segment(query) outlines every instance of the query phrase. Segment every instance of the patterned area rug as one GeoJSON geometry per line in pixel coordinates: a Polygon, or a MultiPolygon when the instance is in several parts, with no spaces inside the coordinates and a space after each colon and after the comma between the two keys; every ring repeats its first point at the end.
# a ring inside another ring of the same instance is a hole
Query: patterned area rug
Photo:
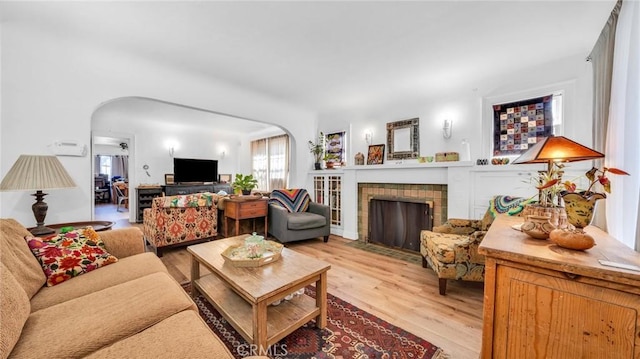
{"type": "MultiPolygon", "coordinates": [[[[328,293],[327,327],[321,330],[315,327],[315,322],[311,321],[269,348],[269,356],[273,358],[301,359],[306,358],[353,358],[357,359],[374,358],[440,359],[448,358],[441,349],[420,338],[397,327],[328,293]]],[[[195,300],[202,317],[209,326],[223,341],[236,358],[241,358],[259,353],[251,353],[250,346],[213,307],[201,294],[195,300]]],[[[309,285],[305,290],[305,294],[315,299],[315,288],[309,285]]],[[[190,291],[190,285],[186,284],[184,289],[190,291]]]]}

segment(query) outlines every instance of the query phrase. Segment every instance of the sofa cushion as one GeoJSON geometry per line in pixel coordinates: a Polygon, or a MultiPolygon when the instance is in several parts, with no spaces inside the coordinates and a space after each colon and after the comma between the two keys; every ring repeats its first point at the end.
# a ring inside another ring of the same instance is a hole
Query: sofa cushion
{"type": "MultiPolygon", "coordinates": [[[[195,304],[175,280],[165,273],[155,273],[52,306],[32,313],[26,323],[21,336],[11,353],[12,357],[50,358],[54,352],[56,358],[80,358],[111,344],[140,332],[179,312],[186,310],[196,310],[195,304]]],[[[103,272],[103,268],[96,272],[103,272]]]]}
{"type": "Polygon", "coordinates": [[[110,265],[74,278],[53,287],[43,287],[31,300],[31,308],[32,312],[104,289],[127,281],[145,276],[149,274],[160,272],[168,273],[166,268],[159,258],[154,254],[149,252],[129,257],[122,258],[116,263],[110,265]]]}
{"type": "Polygon", "coordinates": [[[312,229],[325,226],[326,224],[326,217],[314,213],[306,212],[298,212],[296,213],[291,213],[287,218],[287,228],[291,230],[297,230],[312,229]]]}
{"type": "Polygon", "coordinates": [[[114,358],[140,357],[155,358],[234,358],[224,344],[207,326],[196,311],[182,311],[137,334],[114,343],[93,353],[86,358],[92,359],[105,358],[109,359],[114,358]],[[172,340],[164,340],[169,337],[172,340]]]}
{"type": "Polygon", "coordinates": [[[117,262],[117,258],[106,251],[104,244],[95,229],[88,227],[42,238],[30,236],[25,237],[27,244],[42,266],[47,279],[47,286],[54,286],[72,278],[110,264],[117,262]]]}
{"type": "Polygon", "coordinates": [[[34,296],[46,282],[46,277],[39,263],[30,250],[24,239],[26,235],[32,235],[26,228],[13,219],[0,219],[0,256],[0,260],[14,276],[29,298],[34,296]]]}
{"type": "Polygon", "coordinates": [[[306,212],[308,209],[310,201],[310,197],[308,193],[305,189],[280,189],[272,191],[269,203],[280,206],[284,208],[289,212],[306,212]]]}
{"type": "Polygon", "coordinates": [[[16,279],[8,269],[0,262],[0,318],[1,322],[0,327],[1,331],[0,340],[0,358],[7,358],[22,333],[22,329],[28,318],[30,311],[30,307],[29,298],[16,279]]]}
{"type": "Polygon", "coordinates": [[[162,197],[162,206],[166,208],[173,207],[210,207],[214,205],[214,196],[218,195],[207,192],[203,192],[205,193],[200,193],[181,195],[170,196],[162,197]]]}

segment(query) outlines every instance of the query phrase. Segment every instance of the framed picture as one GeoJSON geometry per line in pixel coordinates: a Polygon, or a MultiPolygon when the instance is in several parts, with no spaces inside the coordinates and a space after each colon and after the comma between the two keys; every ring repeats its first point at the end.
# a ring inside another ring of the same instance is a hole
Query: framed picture
{"type": "Polygon", "coordinates": [[[230,174],[219,174],[219,177],[218,182],[221,183],[228,183],[232,181],[232,175],[230,174]]]}
{"type": "Polygon", "coordinates": [[[174,174],[165,174],[165,183],[166,185],[170,185],[175,184],[174,178],[174,174]]]}
{"type": "Polygon", "coordinates": [[[383,144],[380,144],[376,145],[370,145],[368,149],[367,165],[379,164],[383,164],[384,156],[384,151],[385,145],[383,144]]]}
{"type": "Polygon", "coordinates": [[[345,161],[345,132],[339,132],[335,133],[327,134],[325,140],[326,147],[324,152],[332,157],[328,159],[327,158],[326,162],[331,162],[338,165],[345,161]]]}

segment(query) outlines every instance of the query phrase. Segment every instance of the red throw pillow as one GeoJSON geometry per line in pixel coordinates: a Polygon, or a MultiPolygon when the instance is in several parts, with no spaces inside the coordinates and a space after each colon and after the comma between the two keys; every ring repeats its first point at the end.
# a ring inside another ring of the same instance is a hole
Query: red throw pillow
{"type": "Polygon", "coordinates": [[[81,229],[75,230],[62,234],[52,235],[44,238],[29,236],[25,237],[27,244],[40,263],[47,278],[47,286],[53,286],[79,275],[109,264],[117,262],[117,258],[107,252],[103,242],[95,230],[91,226],[81,229]]]}

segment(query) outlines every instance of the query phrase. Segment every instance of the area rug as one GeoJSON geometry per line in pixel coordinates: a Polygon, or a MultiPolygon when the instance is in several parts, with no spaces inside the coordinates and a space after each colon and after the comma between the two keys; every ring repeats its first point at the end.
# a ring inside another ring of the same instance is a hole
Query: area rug
{"type": "MultiPolygon", "coordinates": [[[[315,327],[315,321],[309,322],[269,348],[268,355],[272,358],[292,359],[313,358],[353,358],[357,359],[376,358],[421,359],[439,359],[448,358],[441,349],[424,340],[342,300],[328,293],[327,327],[321,330],[315,327]]],[[[201,294],[195,300],[201,316],[212,330],[219,336],[237,359],[258,353],[251,353],[251,347],[201,294]]],[[[305,294],[315,299],[315,288],[309,285],[305,290],[305,294]]],[[[190,291],[190,284],[186,284],[184,289],[190,291]]]]}

